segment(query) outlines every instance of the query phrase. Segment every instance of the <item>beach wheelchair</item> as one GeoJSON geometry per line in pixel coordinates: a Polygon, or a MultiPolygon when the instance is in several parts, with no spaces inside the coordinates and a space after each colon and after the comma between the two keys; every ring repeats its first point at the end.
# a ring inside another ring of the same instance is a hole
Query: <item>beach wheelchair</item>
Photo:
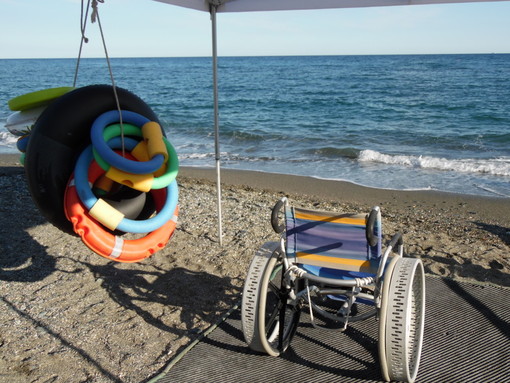
{"type": "Polygon", "coordinates": [[[378,320],[379,330],[378,348],[382,377],[387,381],[398,381],[413,382],[417,375],[423,338],[425,299],[425,275],[421,260],[404,256],[402,235],[398,233],[393,236],[383,254],[381,213],[379,207],[373,208],[369,214],[336,214],[302,209],[291,206],[285,197],[278,201],[272,211],[271,222],[273,229],[281,235],[280,242],[269,242],[262,246],[251,262],[244,287],[241,314],[244,339],[252,350],[277,356],[287,349],[297,329],[302,311],[306,309],[314,327],[333,328],[343,332],[350,323],[374,317],[378,320]]]}

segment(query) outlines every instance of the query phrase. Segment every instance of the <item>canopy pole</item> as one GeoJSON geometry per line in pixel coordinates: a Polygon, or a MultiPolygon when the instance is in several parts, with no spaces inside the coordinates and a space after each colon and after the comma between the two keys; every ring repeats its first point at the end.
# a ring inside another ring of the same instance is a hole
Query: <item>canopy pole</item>
{"type": "Polygon", "coordinates": [[[223,243],[222,236],[223,238],[222,225],[222,200],[221,196],[220,157],[219,134],[219,117],[218,94],[217,63],[217,36],[216,17],[217,5],[211,4],[210,9],[212,29],[212,49],[213,81],[214,116],[215,147],[216,174],[217,198],[218,233],[219,243],[221,247],[223,243]]]}

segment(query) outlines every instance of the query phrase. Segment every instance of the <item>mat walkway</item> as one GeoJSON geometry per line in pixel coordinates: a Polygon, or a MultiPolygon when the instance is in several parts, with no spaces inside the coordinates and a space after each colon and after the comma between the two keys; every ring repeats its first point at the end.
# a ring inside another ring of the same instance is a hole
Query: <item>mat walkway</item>
{"type": "MultiPolygon", "coordinates": [[[[372,319],[352,324],[345,333],[314,329],[303,314],[300,326],[290,348],[284,356],[276,358],[252,353],[243,341],[239,309],[235,309],[231,315],[190,350],[181,359],[152,381],[160,383],[197,382],[378,382],[382,380],[379,370],[377,344],[377,323],[372,319]]],[[[427,299],[424,343],[420,369],[417,382],[462,382],[499,383],[510,382],[510,289],[443,279],[427,276],[427,299]]]]}

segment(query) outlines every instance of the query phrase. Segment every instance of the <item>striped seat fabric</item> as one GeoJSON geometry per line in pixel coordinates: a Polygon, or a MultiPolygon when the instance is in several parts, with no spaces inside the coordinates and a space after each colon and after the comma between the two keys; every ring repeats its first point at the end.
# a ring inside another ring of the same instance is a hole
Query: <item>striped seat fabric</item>
{"type": "Polygon", "coordinates": [[[375,224],[374,234],[379,238],[378,245],[370,246],[366,237],[366,214],[339,214],[307,210],[288,206],[285,211],[287,244],[287,256],[304,267],[307,271],[317,275],[333,277],[357,277],[376,274],[378,270],[381,245],[381,238],[380,219],[375,224]],[[338,270],[345,271],[338,274],[338,270]]]}

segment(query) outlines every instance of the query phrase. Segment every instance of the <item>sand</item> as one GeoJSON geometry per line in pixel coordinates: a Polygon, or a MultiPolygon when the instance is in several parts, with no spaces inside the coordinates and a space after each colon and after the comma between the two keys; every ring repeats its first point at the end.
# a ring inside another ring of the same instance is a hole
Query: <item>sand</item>
{"type": "Polygon", "coordinates": [[[78,237],[63,233],[44,220],[32,201],[26,185],[23,169],[17,163],[17,156],[1,155],[0,160],[0,185],[2,191],[0,209],[0,382],[142,382],[157,374],[174,356],[239,300],[247,269],[255,250],[264,242],[278,238],[272,231],[269,221],[271,207],[284,194],[297,206],[342,212],[367,211],[375,204],[382,208],[386,241],[396,231],[403,231],[407,253],[423,259],[427,273],[477,282],[510,286],[510,199],[474,197],[434,192],[408,192],[370,189],[347,183],[252,172],[224,171],[222,177],[224,245],[220,248],[217,239],[214,173],[211,169],[182,168],[178,179],[180,190],[180,216],[176,233],[166,248],[140,263],[123,264],[110,261],[91,252],[78,237]]]}

